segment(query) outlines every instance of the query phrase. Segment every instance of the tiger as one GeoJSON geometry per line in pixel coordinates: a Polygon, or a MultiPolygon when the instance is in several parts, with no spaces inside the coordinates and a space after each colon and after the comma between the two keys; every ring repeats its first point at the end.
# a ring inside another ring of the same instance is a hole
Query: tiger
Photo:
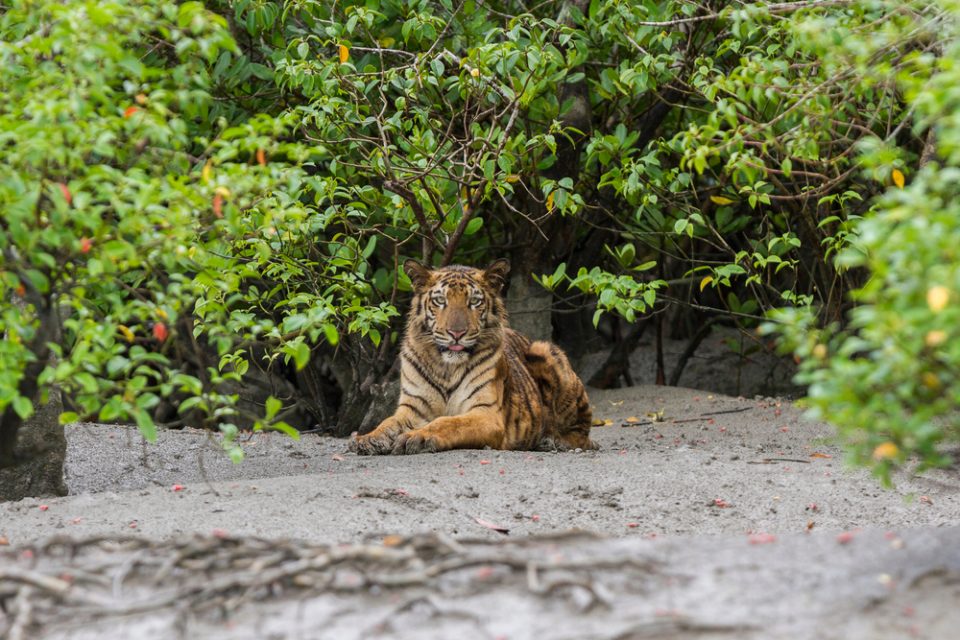
{"type": "Polygon", "coordinates": [[[488,447],[505,450],[561,450],[598,448],[591,440],[592,413],[585,387],[562,350],[548,341],[533,341],[510,328],[501,292],[510,269],[509,260],[499,258],[484,269],[455,265],[434,269],[415,260],[407,260],[403,266],[412,283],[413,296],[400,353],[400,395],[396,410],[370,433],[354,437],[349,448],[361,455],[405,454],[488,447]]]}

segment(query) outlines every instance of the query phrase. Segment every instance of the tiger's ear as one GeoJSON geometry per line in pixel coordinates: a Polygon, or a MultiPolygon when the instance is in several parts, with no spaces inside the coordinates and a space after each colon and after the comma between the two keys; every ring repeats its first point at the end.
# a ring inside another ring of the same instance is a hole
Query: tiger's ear
{"type": "Polygon", "coordinates": [[[419,293],[427,287],[430,279],[431,268],[413,259],[409,259],[404,262],[403,266],[405,273],[409,276],[415,292],[419,293]]]}
{"type": "Polygon", "coordinates": [[[510,268],[510,263],[508,259],[502,258],[491,263],[484,271],[483,278],[494,291],[500,292],[503,287],[506,283],[510,268]]]}

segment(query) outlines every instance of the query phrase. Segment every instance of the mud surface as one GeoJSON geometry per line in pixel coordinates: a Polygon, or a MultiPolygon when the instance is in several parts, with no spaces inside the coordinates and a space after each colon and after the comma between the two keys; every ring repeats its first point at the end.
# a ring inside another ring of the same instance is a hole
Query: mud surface
{"type": "MultiPolygon", "coordinates": [[[[401,637],[526,638],[776,637],[859,638],[955,638],[960,561],[960,473],[952,469],[897,479],[896,490],[884,490],[866,472],[846,470],[827,426],[805,421],[788,401],[740,399],[677,388],[637,387],[590,394],[596,416],[611,423],[593,430],[601,451],[574,453],[464,451],[407,457],[358,457],[346,452],[345,442],[306,435],[298,443],[278,434],[256,434],[243,444],[248,458],[239,466],[226,460],[211,437],[195,431],[163,432],[158,444],[143,447],[134,429],[77,424],[68,428],[68,497],[0,503],[0,538],[9,541],[8,559],[50,537],[133,536],[160,558],[193,535],[302,541],[309,544],[395,544],[399,537],[427,534],[485,548],[487,553],[571,558],[596,568],[549,574],[575,582],[547,594],[531,588],[527,568],[482,562],[453,577],[396,588],[372,585],[367,590],[290,592],[279,588],[236,609],[225,621],[206,611],[193,615],[187,634],[174,611],[144,613],[143,619],[101,617],[96,625],[34,627],[32,637],[91,637],[123,624],[156,625],[152,637],[297,638],[401,637]],[[611,565],[610,557],[656,559],[656,569],[611,565]],[[599,536],[524,540],[529,536],[554,536],[575,528],[599,536]]],[[[473,547],[446,552],[470,555],[473,547]]]]}

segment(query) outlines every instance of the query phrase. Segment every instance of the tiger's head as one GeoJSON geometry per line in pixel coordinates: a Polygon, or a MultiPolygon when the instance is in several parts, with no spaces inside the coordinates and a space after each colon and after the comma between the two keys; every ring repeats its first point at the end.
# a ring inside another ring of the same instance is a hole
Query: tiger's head
{"type": "Polygon", "coordinates": [[[450,363],[464,362],[480,347],[502,339],[501,329],[506,319],[505,309],[500,293],[510,269],[509,260],[499,259],[490,264],[485,270],[457,265],[433,269],[414,260],[406,260],[404,268],[412,283],[414,292],[408,331],[415,339],[432,341],[444,361],[450,363]]]}

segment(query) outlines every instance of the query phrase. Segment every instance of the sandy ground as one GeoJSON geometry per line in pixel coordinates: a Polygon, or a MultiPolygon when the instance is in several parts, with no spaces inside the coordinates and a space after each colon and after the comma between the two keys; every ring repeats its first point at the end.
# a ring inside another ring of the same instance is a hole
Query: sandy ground
{"type": "MultiPolygon", "coordinates": [[[[298,540],[308,544],[380,542],[396,535],[431,534],[529,554],[567,553],[608,568],[589,572],[601,585],[603,605],[583,612],[583,623],[546,627],[542,617],[578,612],[567,600],[538,596],[521,574],[466,591],[419,585],[441,598],[397,612],[406,597],[375,598],[369,593],[325,593],[298,600],[296,616],[285,598],[268,598],[242,610],[227,626],[200,616],[185,628],[154,614],[147,637],[299,638],[397,637],[560,638],[736,637],[741,638],[954,638],[960,619],[956,604],[960,589],[960,476],[956,468],[897,479],[896,489],[884,490],[864,471],[847,469],[826,425],[805,421],[789,401],[741,399],[680,388],[642,387],[590,393],[596,416],[611,423],[594,429],[598,452],[548,453],[464,451],[406,457],[359,457],[346,452],[345,441],[306,435],[297,443],[279,434],[255,434],[244,443],[247,459],[238,466],[226,460],[211,437],[195,431],[163,432],[158,443],[144,447],[134,429],[78,424],[68,427],[67,497],[0,504],[0,538],[9,541],[5,558],[23,561],[18,551],[52,536],[133,536],[163,547],[196,534],[298,540]],[[632,575],[608,567],[610,556],[656,558],[657,572],[632,575]],[[582,540],[538,539],[573,529],[600,536],[582,540]],[[411,620],[438,619],[440,635],[428,635],[411,620]],[[488,613],[508,605],[514,622],[507,625],[488,613]],[[646,414],[661,411],[664,420],[653,423],[646,414]],[[452,606],[464,616],[446,616],[452,606]]],[[[51,626],[33,637],[93,637],[103,626],[51,626]]],[[[134,625],[123,633],[135,638],[135,619],[107,623],[134,625]]]]}

